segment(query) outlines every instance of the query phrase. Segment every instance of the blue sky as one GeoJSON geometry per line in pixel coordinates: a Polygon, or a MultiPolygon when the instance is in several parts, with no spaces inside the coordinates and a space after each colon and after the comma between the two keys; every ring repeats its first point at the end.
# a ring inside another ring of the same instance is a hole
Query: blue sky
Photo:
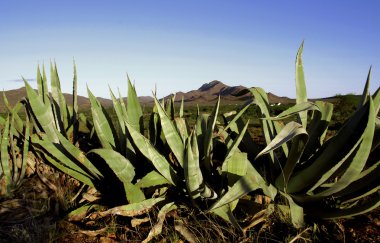
{"type": "Polygon", "coordinates": [[[202,84],[217,79],[229,85],[259,86],[278,95],[295,97],[294,72],[295,55],[301,42],[306,40],[303,57],[309,97],[321,97],[349,93],[361,93],[369,67],[373,65],[371,92],[380,86],[380,1],[297,1],[258,1],[206,0],[178,1],[171,0],[111,1],[46,1],[10,0],[0,2],[0,88],[5,90],[21,87],[24,83],[16,81],[22,76],[28,79],[35,78],[37,65],[44,63],[47,67],[51,59],[56,61],[64,92],[71,92],[73,58],[77,64],[79,94],[86,96],[86,83],[97,96],[109,98],[108,85],[113,89],[120,88],[122,93],[126,95],[126,73],[134,81],[139,95],[150,95],[156,84],[160,96],[179,91],[187,91],[199,88],[202,84]]]}

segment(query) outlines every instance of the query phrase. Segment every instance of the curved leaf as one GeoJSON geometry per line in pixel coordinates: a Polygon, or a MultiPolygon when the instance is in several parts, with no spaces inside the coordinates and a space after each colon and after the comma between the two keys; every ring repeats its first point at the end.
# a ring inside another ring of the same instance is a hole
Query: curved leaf
{"type": "Polygon", "coordinates": [[[374,110],[372,98],[370,96],[370,108],[368,120],[367,125],[365,130],[360,138],[361,142],[352,160],[347,161],[349,164],[347,169],[339,179],[338,181],[334,183],[331,187],[315,195],[316,196],[326,196],[331,195],[343,189],[353,181],[360,173],[363,169],[365,165],[369,155],[371,149],[371,145],[373,140],[375,119],[375,115],[374,110]]]}
{"type": "Polygon", "coordinates": [[[266,195],[273,199],[276,196],[277,192],[276,188],[271,185],[267,185],[266,181],[263,178],[249,162],[247,164],[247,174],[239,179],[216,203],[210,208],[210,212],[214,209],[218,208],[235,200],[240,198],[250,192],[258,189],[262,189],[265,195],[266,195]]]}
{"type": "Polygon", "coordinates": [[[304,103],[299,103],[285,110],[275,117],[262,118],[265,119],[274,121],[278,120],[282,120],[291,116],[295,114],[300,114],[301,112],[315,110],[319,110],[319,107],[315,104],[311,102],[302,102],[304,103]]]}
{"type": "Polygon", "coordinates": [[[344,158],[360,137],[360,131],[364,131],[363,126],[365,127],[368,121],[369,103],[355,113],[338,132],[335,136],[328,141],[320,148],[316,154],[309,159],[309,166],[303,169],[290,178],[287,189],[287,193],[295,193],[312,186],[319,180],[322,175],[335,166],[335,164],[344,158]]]}
{"type": "Polygon", "coordinates": [[[144,137],[141,133],[137,131],[127,122],[126,125],[136,147],[146,158],[150,160],[159,173],[165,177],[172,185],[177,184],[178,180],[175,170],[171,166],[164,156],[161,155],[150,142],[147,138],[144,137]]]}
{"type": "Polygon", "coordinates": [[[94,149],[88,152],[89,153],[94,153],[100,156],[107,164],[119,179],[122,182],[130,182],[134,179],[135,173],[135,169],[131,162],[126,158],[119,153],[111,149],[94,149]]]}
{"type": "Polygon", "coordinates": [[[136,187],[137,186],[141,188],[147,188],[161,185],[168,184],[169,184],[168,180],[163,177],[162,175],[155,171],[151,171],[136,183],[136,187]]]}

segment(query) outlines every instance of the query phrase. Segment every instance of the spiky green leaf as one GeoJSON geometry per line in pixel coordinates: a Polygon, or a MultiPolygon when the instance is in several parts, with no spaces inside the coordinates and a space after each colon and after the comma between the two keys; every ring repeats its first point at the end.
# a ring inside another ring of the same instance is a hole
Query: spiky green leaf
{"type": "MultiPolygon", "coordinates": [[[[302,55],[304,42],[303,41],[298,51],[296,59],[296,70],[295,74],[296,88],[296,103],[298,104],[302,103],[307,102],[307,94],[305,80],[304,72],[303,68],[302,55]]],[[[302,124],[305,129],[307,126],[307,111],[303,111],[299,113],[302,124]]]]}

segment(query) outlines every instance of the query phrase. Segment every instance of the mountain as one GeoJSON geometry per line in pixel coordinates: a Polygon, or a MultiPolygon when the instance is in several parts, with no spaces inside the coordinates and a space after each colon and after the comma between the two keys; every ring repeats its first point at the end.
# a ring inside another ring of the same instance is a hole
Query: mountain
{"type": "MultiPolygon", "coordinates": [[[[190,91],[185,93],[183,92],[177,92],[176,94],[175,101],[181,101],[182,97],[186,103],[195,103],[199,104],[211,102],[217,99],[220,94],[221,97],[221,101],[225,103],[234,102],[240,102],[249,99],[249,95],[245,94],[239,97],[239,93],[246,89],[245,87],[241,86],[236,86],[230,87],[219,81],[215,80],[208,83],[203,84],[199,89],[190,91]]],[[[172,95],[170,95],[164,98],[168,98],[172,95]]]]}
{"type": "MultiPolygon", "coordinates": [[[[186,93],[182,92],[177,92],[176,94],[175,101],[180,102],[183,96],[184,102],[189,103],[197,104],[208,103],[216,100],[220,94],[222,104],[223,103],[241,103],[246,101],[252,98],[252,97],[247,87],[241,86],[230,86],[226,85],[220,81],[216,80],[203,84],[199,89],[190,91],[186,93]]],[[[271,93],[268,93],[268,98],[270,103],[281,103],[286,104],[291,103],[295,103],[296,100],[285,97],[281,97],[271,93]]],[[[167,99],[171,97],[171,95],[164,97],[167,99]]]]}
{"type": "MultiPolygon", "coordinates": [[[[227,104],[236,103],[242,103],[248,100],[252,97],[247,88],[243,86],[229,86],[219,81],[215,80],[204,84],[198,89],[187,92],[177,92],[175,98],[175,102],[180,102],[183,96],[185,102],[189,104],[208,104],[215,101],[220,94],[222,104],[223,103],[227,104]]],[[[13,90],[4,91],[11,105],[14,106],[15,104],[26,96],[26,92],[25,87],[13,90]]],[[[268,93],[269,103],[295,103],[296,100],[285,97],[281,97],[271,93],[268,93]]],[[[83,96],[78,96],[78,105],[81,110],[88,110],[90,107],[90,103],[88,98],[83,96]]],[[[99,102],[106,108],[111,107],[113,104],[112,100],[104,98],[98,97],[99,102]]],[[[149,96],[142,96],[138,98],[142,104],[152,104],[154,100],[149,96]]],[[[2,96],[4,95],[0,91],[0,112],[5,112],[6,108],[2,96]]],[[[69,105],[72,105],[72,94],[64,94],[66,101],[69,105]]],[[[173,95],[169,95],[164,98],[167,99],[173,95]]]]}

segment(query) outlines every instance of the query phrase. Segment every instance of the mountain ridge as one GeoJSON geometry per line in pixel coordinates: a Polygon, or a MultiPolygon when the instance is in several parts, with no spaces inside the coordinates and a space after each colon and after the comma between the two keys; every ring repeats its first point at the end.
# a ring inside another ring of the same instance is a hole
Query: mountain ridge
{"type": "MultiPolygon", "coordinates": [[[[229,86],[218,80],[215,80],[205,83],[197,89],[186,92],[180,91],[175,93],[175,102],[180,102],[183,98],[185,103],[192,104],[207,104],[216,100],[220,95],[221,99],[221,102],[227,104],[233,104],[242,103],[252,98],[252,97],[247,87],[239,85],[240,86],[229,86]]],[[[26,95],[25,87],[20,87],[22,88],[0,92],[5,93],[12,107],[19,101],[23,99],[26,95]]],[[[283,104],[295,103],[295,99],[282,96],[278,96],[268,91],[268,94],[269,103],[274,104],[282,103],[283,104]]],[[[80,109],[85,110],[90,108],[90,102],[88,98],[83,96],[78,95],[78,104],[80,109]]],[[[139,99],[142,104],[152,105],[154,101],[153,97],[149,96],[140,96],[139,99]]],[[[111,107],[113,104],[112,100],[106,98],[98,97],[99,102],[106,108],[111,107]]],[[[7,110],[1,93],[0,102],[0,112],[4,112],[7,110]]],[[[66,98],[66,102],[70,105],[72,105],[72,95],[70,94],[64,93],[64,97],[66,98]]],[[[164,97],[164,99],[168,99],[172,97],[173,93],[164,97]]],[[[335,97],[329,97],[321,99],[325,100],[331,100],[335,97]]],[[[310,100],[316,100],[315,98],[310,100]]]]}

